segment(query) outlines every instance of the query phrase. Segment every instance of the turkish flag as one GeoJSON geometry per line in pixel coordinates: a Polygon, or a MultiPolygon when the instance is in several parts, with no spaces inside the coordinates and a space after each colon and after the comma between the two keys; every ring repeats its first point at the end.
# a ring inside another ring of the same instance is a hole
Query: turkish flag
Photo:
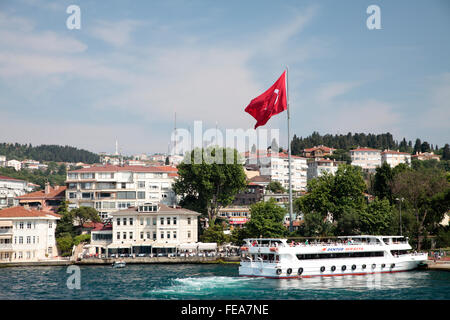
{"type": "Polygon", "coordinates": [[[254,117],[257,121],[254,128],[255,129],[259,126],[265,125],[272,116],[277,114],[287,109],[286,79],[286,70],[280,77],[269,89],[259,96],[251,100],[250,104],[245,108],[245,112],[247,112],[254,117]]]}

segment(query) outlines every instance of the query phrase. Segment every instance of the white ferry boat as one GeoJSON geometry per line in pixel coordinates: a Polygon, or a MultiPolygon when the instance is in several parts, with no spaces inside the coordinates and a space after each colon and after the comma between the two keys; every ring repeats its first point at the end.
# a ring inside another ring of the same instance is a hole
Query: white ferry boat
{"type": "Polygon", "coordinates": [[[312,240],[308,239],[303,242],[294,242],[288,243],[286,239],[275,239],[265,238],[245,239],[245,245],[241,247],[242,257],[239,269],[239,276],[275,278],[294,278],[323,276],[363,275],[367,274],[397,272],[415,269],[420,264],[427,260],[427,254],[411,252],[412,248],[408,243],[408,239],[400,236],[380,236],[361,235],[312,240]]]}

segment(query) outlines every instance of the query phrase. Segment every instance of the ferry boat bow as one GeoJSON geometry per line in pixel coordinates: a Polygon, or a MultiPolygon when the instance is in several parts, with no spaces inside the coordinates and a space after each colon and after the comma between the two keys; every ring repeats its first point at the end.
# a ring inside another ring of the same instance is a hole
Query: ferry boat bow
{"type": "Polygon", "coordinates": [[[242,254],[239,270],[239,276],[274,278],[293,278],[321,276],[363,275],[367,274],[397,272],[412,270],[416,268],[427,259],[427,254],[412,252],[412,247],[408,244],[408,239],[400,236],[380,236],[361,235],[353,236],[338,237],[334,239],[287,243],[287,239],[265,238],[245,239],[245,244],[241,249],[242,254]]]}

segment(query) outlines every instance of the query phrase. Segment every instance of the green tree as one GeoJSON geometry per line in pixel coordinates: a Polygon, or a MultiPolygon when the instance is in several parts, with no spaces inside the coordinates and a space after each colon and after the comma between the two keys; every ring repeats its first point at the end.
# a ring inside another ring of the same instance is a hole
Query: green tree
{"type": "Polygon", "coordinates": [[[334,234],[334,228],[332,223],[328,221],[328,219],[323,217],[320,212],[312,212],[304,214],[304,223],[300,226],[299,230],[299,234],[302,236],[309,237],[330,236],[334,234]]]}
{"type": "Polygon", "coordinates": [[[77,221],[79,227],[82,227],[85,223],[90,222],[101,222],[101,220],[97,210],[95,208],[89,207],[81,206],[78,208],[74,209],[70,212],[73,217],[75,221],[77,221]]]}
{"type": "Polygon", "coordinates": [[[376,199],[369,203],[366,210],[360,213],[360,230],[362,234],[378,235],[389,234],[393,219],[393,208],[390,203],[387,199],[380,200],[376,199]]]}
{"type": "Polygon", "coordinates": [[[392,169],[388,163],[384,162],[381,167],[376,168],[376,172],[375,176],[373,190],[374,188],[374,195],[381,199],[387,199],[391,203],[393,202],[392,187],[392,183],[394,175],[392,169]]]}
{"type": "Polygon", "coordinates": [[[422,169],[411,171],[405,171],[396,176],[393,185],[393,194],[399,198],[404,198],[406,202],[410,205],[416,219],[416,225],[417,249],[421,249],[422,240],[421,236],[425,236],[427,221],[436,221],[443,216],[442,210],[445,210],[445,206],[440,206],[441,201],[438,199],[443,196],[442,193],[447,191],[449,187],[448,179],[443,171],[432,168],[433,169],[422,169]]]}
{"type": "Polygon", "coordinates": [[[60,237],[56,238],[56,240],[57,246],[60,252],[61,256],[70,256],[72,252],[73,244],[73,239],[71,235],[67,233],[65,234],[61,234],[60,237]]]}
{"type": "Polygon", "coordinates": [[[445,160],[450,160],[450,148],[449,144],[445,144],[444,149],[443,147],[442,159],[445,160]]]}
{"type": "Polygon", "coordinates": [[[204,230],[202,235],[200,238],[202,242],[214,242],[220,245],[224,243],[229,241],[229,237],[228,236],[224,234],[224,229],[221,223],[209,226],[206,230],[204,230]]]}
{"type": "Polygon", "coordinates": [[[274,199],[271,199],[266,202],[261,202],[254,204],[250,207],[251,218],[245,225],[246,232],[248,237],[257,237],[274,238],[283,237],[287,231],[283,224],[283,222],[286,210],[278,205],[274,199]]]}
{"type": "Polygon", "coordinates": [[[281,184],[279,181],[272,181],[267,185],[266,190],[268,190],[274,193],[285,193],[286,191],[286,190],[281,184]]]}
{"type": "Polygon", "coordinates": [[[210,225],[214,225],[214,221],[220,208],[231,204],[236,194],[245,189],[247,185],[245,173],[236,149],[212,148],[206,149],[196,149],[186,155],[185,159],[178,167],[178,179],[173,186],[175,193],[181,196],[181,204],[186,207],[191,209],[202,208],[200,212],[206,212],[208,216],[210,225]]]}

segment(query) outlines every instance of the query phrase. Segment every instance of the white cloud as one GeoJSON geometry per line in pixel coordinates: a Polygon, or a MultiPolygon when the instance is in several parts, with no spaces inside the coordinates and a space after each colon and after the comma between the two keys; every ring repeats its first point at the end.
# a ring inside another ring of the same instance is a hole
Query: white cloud
{"type": "Polygon", "coordinates": [[[107,21],[98,21],[96,26],[93,27],[91,31],[91,35],[97,38],[102,40],[107,43],[114,46],[119,47],[123,46],[129,43],[131,39],[131,33],[138,27],[144,25],[144,23],[140,21],[134,20],[123,20],[121,21],[115,21],[111,22],[107,21]]]}

